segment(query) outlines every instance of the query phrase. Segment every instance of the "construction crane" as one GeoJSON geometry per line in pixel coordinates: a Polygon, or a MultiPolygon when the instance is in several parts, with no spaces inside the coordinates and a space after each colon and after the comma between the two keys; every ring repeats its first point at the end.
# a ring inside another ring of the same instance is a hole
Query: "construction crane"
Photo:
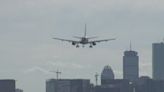
{"type": "Polygon", "coordinates": [[[56,73],[56,79],[59,80],[59,75],[61,75],[61,73],[57,68],[57,71],[50,71],[50,72],[56,73]]]}
{"type": "Polygon", "coordinates": [[[98,76],[99,76],[97,72],[95,75],[96,87],[98,84],[98,76]]]}

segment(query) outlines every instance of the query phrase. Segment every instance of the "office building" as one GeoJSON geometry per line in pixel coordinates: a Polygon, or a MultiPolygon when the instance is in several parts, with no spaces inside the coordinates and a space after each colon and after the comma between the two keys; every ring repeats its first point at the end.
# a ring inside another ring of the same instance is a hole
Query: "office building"
{"type": "Polygon", "coordinates": [[[156,80],[150,79],[150,78],[146,76],[142,76],[136,83],[135,88],[135,92],[164,92],[164,81],[162,80],[156,80]]]}
{"type": "Polygon", "coordinates": [[[139,56],[136,54],[139,54],[135,51],[133,51],[130,49],[129,51],[125,51],[124,53],[123,60],[123,78],[126,79],[130,80],[132,82],[136,81],[139,77],[139,56]]]}
{"type": "Polygon", "coordinates": [[[163,73],[164,67],[164,43],[154,43],[152,47],[153,51],[152,49],[152,57],[153,55],[152,59],[153,63],[152,61],[153,71],[153,79],[158,80],[164,80],[164,71],[163,73]]]}
{"type": "Polygon", "coordinates": [[[15,92],[15,88],[16,90],[15,85],[15,80],[0,80],[0,92],[15,92]]]}
{"type": "Polygon", "coordinates": [[[108,66],[105,66],[101,74],[101,85],[106,85],[107,84],[106,81],[109,80],[114,79],[114,75],[113,71],[111,67],[107,65],[108,66]]]}
{"type": "Polygon", "coordinates": [[[58,79],[60,80],[54,79],[49,79],[51,80],[47,80],[46,83],[46,92],[90,92],[90,85],[91,87],[90,82],[89,80],[79,79],[58,79]]]}
{"type": "Polygon", "coordinates": [[[21,89],[16,89],[16,91],[14,92],[23,92],[23,90],[21,89]]]}
{"type": "Polygon", "coordinates": [[[133,92],[132,88],[129,83],[129,80],[121,79],[111,79],[109,80],[105,80],[109,83],[107,85],[103,85],[97,86],[95,87],[94,92],[133,92]]]}

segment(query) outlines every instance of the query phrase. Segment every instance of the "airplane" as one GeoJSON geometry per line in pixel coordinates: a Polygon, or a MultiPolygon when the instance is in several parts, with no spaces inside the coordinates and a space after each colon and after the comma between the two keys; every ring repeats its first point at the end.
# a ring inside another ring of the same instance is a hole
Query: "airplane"
{"type": "Polygon", "coordinates": [[[89,39],[93,39],[97,37],[87,37],[87,27],[85,23],[85,27],[84,36],[82,37],[75,36],[73,37],[81,40],[76,41],[78,40],[72,40],[57,38],[52,38],[54,39],[68,42],[73,43],[71,44],[77,47],[75,48],[79,48],[80,47],[79,44],[83,45],[81,46],[84,47],[86,46],[84,45],[90,44],[89,48],[90,47],[91,48],[96,45],[96,43],[108,41],[115,40],[115,38],[111,39],[107,39],[97,40],[91,40],[89,39]]]}

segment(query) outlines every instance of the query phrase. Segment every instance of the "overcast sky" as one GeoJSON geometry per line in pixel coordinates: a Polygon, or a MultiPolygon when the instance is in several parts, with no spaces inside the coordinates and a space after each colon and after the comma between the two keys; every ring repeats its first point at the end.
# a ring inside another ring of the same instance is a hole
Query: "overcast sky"
{"type": "Polygon", "coordinates": [[[56,78],[56,75],[48,71],[56,71],[58,68],[62,73],[61,78],[78,78],[91,79],[91,82],[94,83],[94,75],[96,72],[100,73],[105,65],[110,65],[115,73],[116,78],[122,78],[122,59],[124,50],[129,50],[129,46],[130,40],[132,43],[132,49],[138,52],[140,59],[140,76],[147,75],[151,77],[152,47],[152,43],[157,42],[161,42],[164,36],[164,0],[1,0],[0,3],[0,79],[17,79],[17,87],[24,89],[24,92],[45,92],[45,83],[46,79],[56,78]],[[92,49],[87,48],[81,48],[77,49],[69,43],[60,42],[52,39],[54,37],[59,37],[69,39],[75,39],[71,36],[82,36],[84,31],[84,26],[86,22],[87,26],[87,31],[88,36],[100,36],[96,39],[111,38],[117,38],[117,40],[103,43],[99,44],[92,49]]]}

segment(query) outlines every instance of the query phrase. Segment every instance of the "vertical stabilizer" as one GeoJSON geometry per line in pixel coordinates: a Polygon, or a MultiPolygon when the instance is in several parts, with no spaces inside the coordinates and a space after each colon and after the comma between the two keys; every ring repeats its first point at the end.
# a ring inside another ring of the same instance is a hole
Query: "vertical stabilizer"
{"type": "Polygon", "coordinates": [[[85,30],[84,37],[86,38],[87,26],[85,23],[85,30]]]}

